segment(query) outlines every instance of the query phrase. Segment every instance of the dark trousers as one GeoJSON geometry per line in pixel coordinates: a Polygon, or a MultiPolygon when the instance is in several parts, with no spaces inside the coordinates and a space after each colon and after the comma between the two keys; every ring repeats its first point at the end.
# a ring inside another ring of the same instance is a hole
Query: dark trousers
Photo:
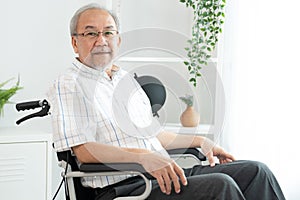
{"type": "MultiPolygon", "coordinates": [[[[148,199],[151,200],[184,200],[182,199],[191,200],[189,199],[198,200],[238,200],[242,199],[253,200],[281,200],[285,199],[280,187],[274,175],[266,165],[262,163],[254,161],[235,161],[235,162],[224,164],[214,166],[216,167],[204,166],[195,166],[189,169],[185,169],[185,173],[188,181],[188,186],[181,186],[181,191],[178,195],[173,189],[170,195],[162,193],[159,186],[155,180],[152,181],[152,191],[148,199]]],[[[113,187],[109,187],[97,191],[97,196],[96,200],[105,199],[112,199],[118,196],[138,195],[142,193],[145,187],[142,179],[136,177],[125,180],[113,187]]]]}

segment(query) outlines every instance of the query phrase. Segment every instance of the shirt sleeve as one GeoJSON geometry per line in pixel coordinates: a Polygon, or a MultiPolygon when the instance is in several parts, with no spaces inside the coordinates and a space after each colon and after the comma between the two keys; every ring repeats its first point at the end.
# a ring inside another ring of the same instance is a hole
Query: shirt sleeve
{"type": "Polygon", "coordinates": [[[79,85],[74,78],[70,77],[62,76],[57,79],[53,85],[49,90],[47,94],[50,103],[51,109],[51,113],[53,132],[53,140],[56,151],[62,151],[71,149],[71,147],[86,143],[87,142],[95,142],[96,124],[96,115],[93,109],[93,105],[92,101],[86,98],[82,93],[81,89],[79,85]]]}

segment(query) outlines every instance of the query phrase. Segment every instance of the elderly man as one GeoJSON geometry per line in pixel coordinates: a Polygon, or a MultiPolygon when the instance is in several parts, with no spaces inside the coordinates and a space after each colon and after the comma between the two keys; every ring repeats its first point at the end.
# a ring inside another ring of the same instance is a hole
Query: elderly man
{"type": "MultiPolygon", "coordinates": [[[[213,144],[209,139],[200,136],[182,135],[165,131],[151,117],[151,107],[147,97],[138,84],[129,74],[113,63],[121,43],[117,18],[110,12],[96,4],[89,4],[79,9],[72,18],[70,25],[73,49],[78,55],[72,64],[68,72],[58,78],[48,92],[48,98],[53,107],[52,114],[55,147],[57,151],[71,150],[76,156],[78,163],[92,163],[103,162],[107,163],[120,162],[135,162],[140,164],[154,177],[153,186],[149,199],[226,199],[230,200],[247,199],[285,199],[274,176],[267,166],[261,163],[252,161],[236,161],[233,156],[217,145],[213,144]],[[188,148],[191,147],[201,147],[210,162],[210,166],[198,166],[188,169],[183,169],[170,158],[166,150],[177,148],[188,148]],[[133,121],[138,120],[140,127],[133,130],[129,133],[121,127],[116,118],[116,113],[120,116],[124,116],[123,120],[128,120],[128,116],[132,116],[133,121]],[[136,91],[134,96],[124,103],[122,99],[122,95],[118,95],[118,91],[124,94],[136,91]],[[129,90],[116,90],[120,84],[129,90]],[[219,159],[220,164],[215,164],[214,156],[219,159]],[[153,128],[145,130],[148,125],[153,128]]],[[[95,199],[112,199],[119,196],[128,195],[136,195],[142,192],[145,186],[142,180],[137,177],[117,176],[107,176],[103,177],[82,178],[82,184],[87,187],[95,188],[95,199]]]]}

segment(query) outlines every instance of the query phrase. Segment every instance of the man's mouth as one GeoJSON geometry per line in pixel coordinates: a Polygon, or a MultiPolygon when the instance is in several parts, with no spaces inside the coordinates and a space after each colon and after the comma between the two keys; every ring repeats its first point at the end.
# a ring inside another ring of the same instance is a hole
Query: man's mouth
{"type": "Polygon", "coordinates": [[[92,50],[91,53],[94,54],[110,54],[111,52],[111,50],[110,49],[100,48],[96,48],[92,50]]]}
{"type": "Polygon", "coordinates": [[[90,52],[95,55],[95,54],[99,55],[103,54],[102,55],[106,54],[110,54],[112,52],[106,51],[97,51],[93,52],[90,52]]]}

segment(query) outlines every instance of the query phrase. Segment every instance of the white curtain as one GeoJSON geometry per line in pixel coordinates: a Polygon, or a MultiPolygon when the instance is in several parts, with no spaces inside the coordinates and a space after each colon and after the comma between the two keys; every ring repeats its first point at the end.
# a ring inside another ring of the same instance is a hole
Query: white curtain
{"type": "Polygon", "coordinates": [[[226,21],[224,31],[224,57],[222,65],[222,78],[225,89],[226,100],[226,120],[220,144],[235,155],[237,159],[249,159],[261,161],[267,164],[278,178],[287,199],[292,200],[300,199],[300,180],[299,159],[300,113],[300,66],[299,62],[300,30],[299,3],[295,0],[278,1],[274,0],[254,0],[250,1],[240,0],[227,1],[226,12],[226,21]]]}

